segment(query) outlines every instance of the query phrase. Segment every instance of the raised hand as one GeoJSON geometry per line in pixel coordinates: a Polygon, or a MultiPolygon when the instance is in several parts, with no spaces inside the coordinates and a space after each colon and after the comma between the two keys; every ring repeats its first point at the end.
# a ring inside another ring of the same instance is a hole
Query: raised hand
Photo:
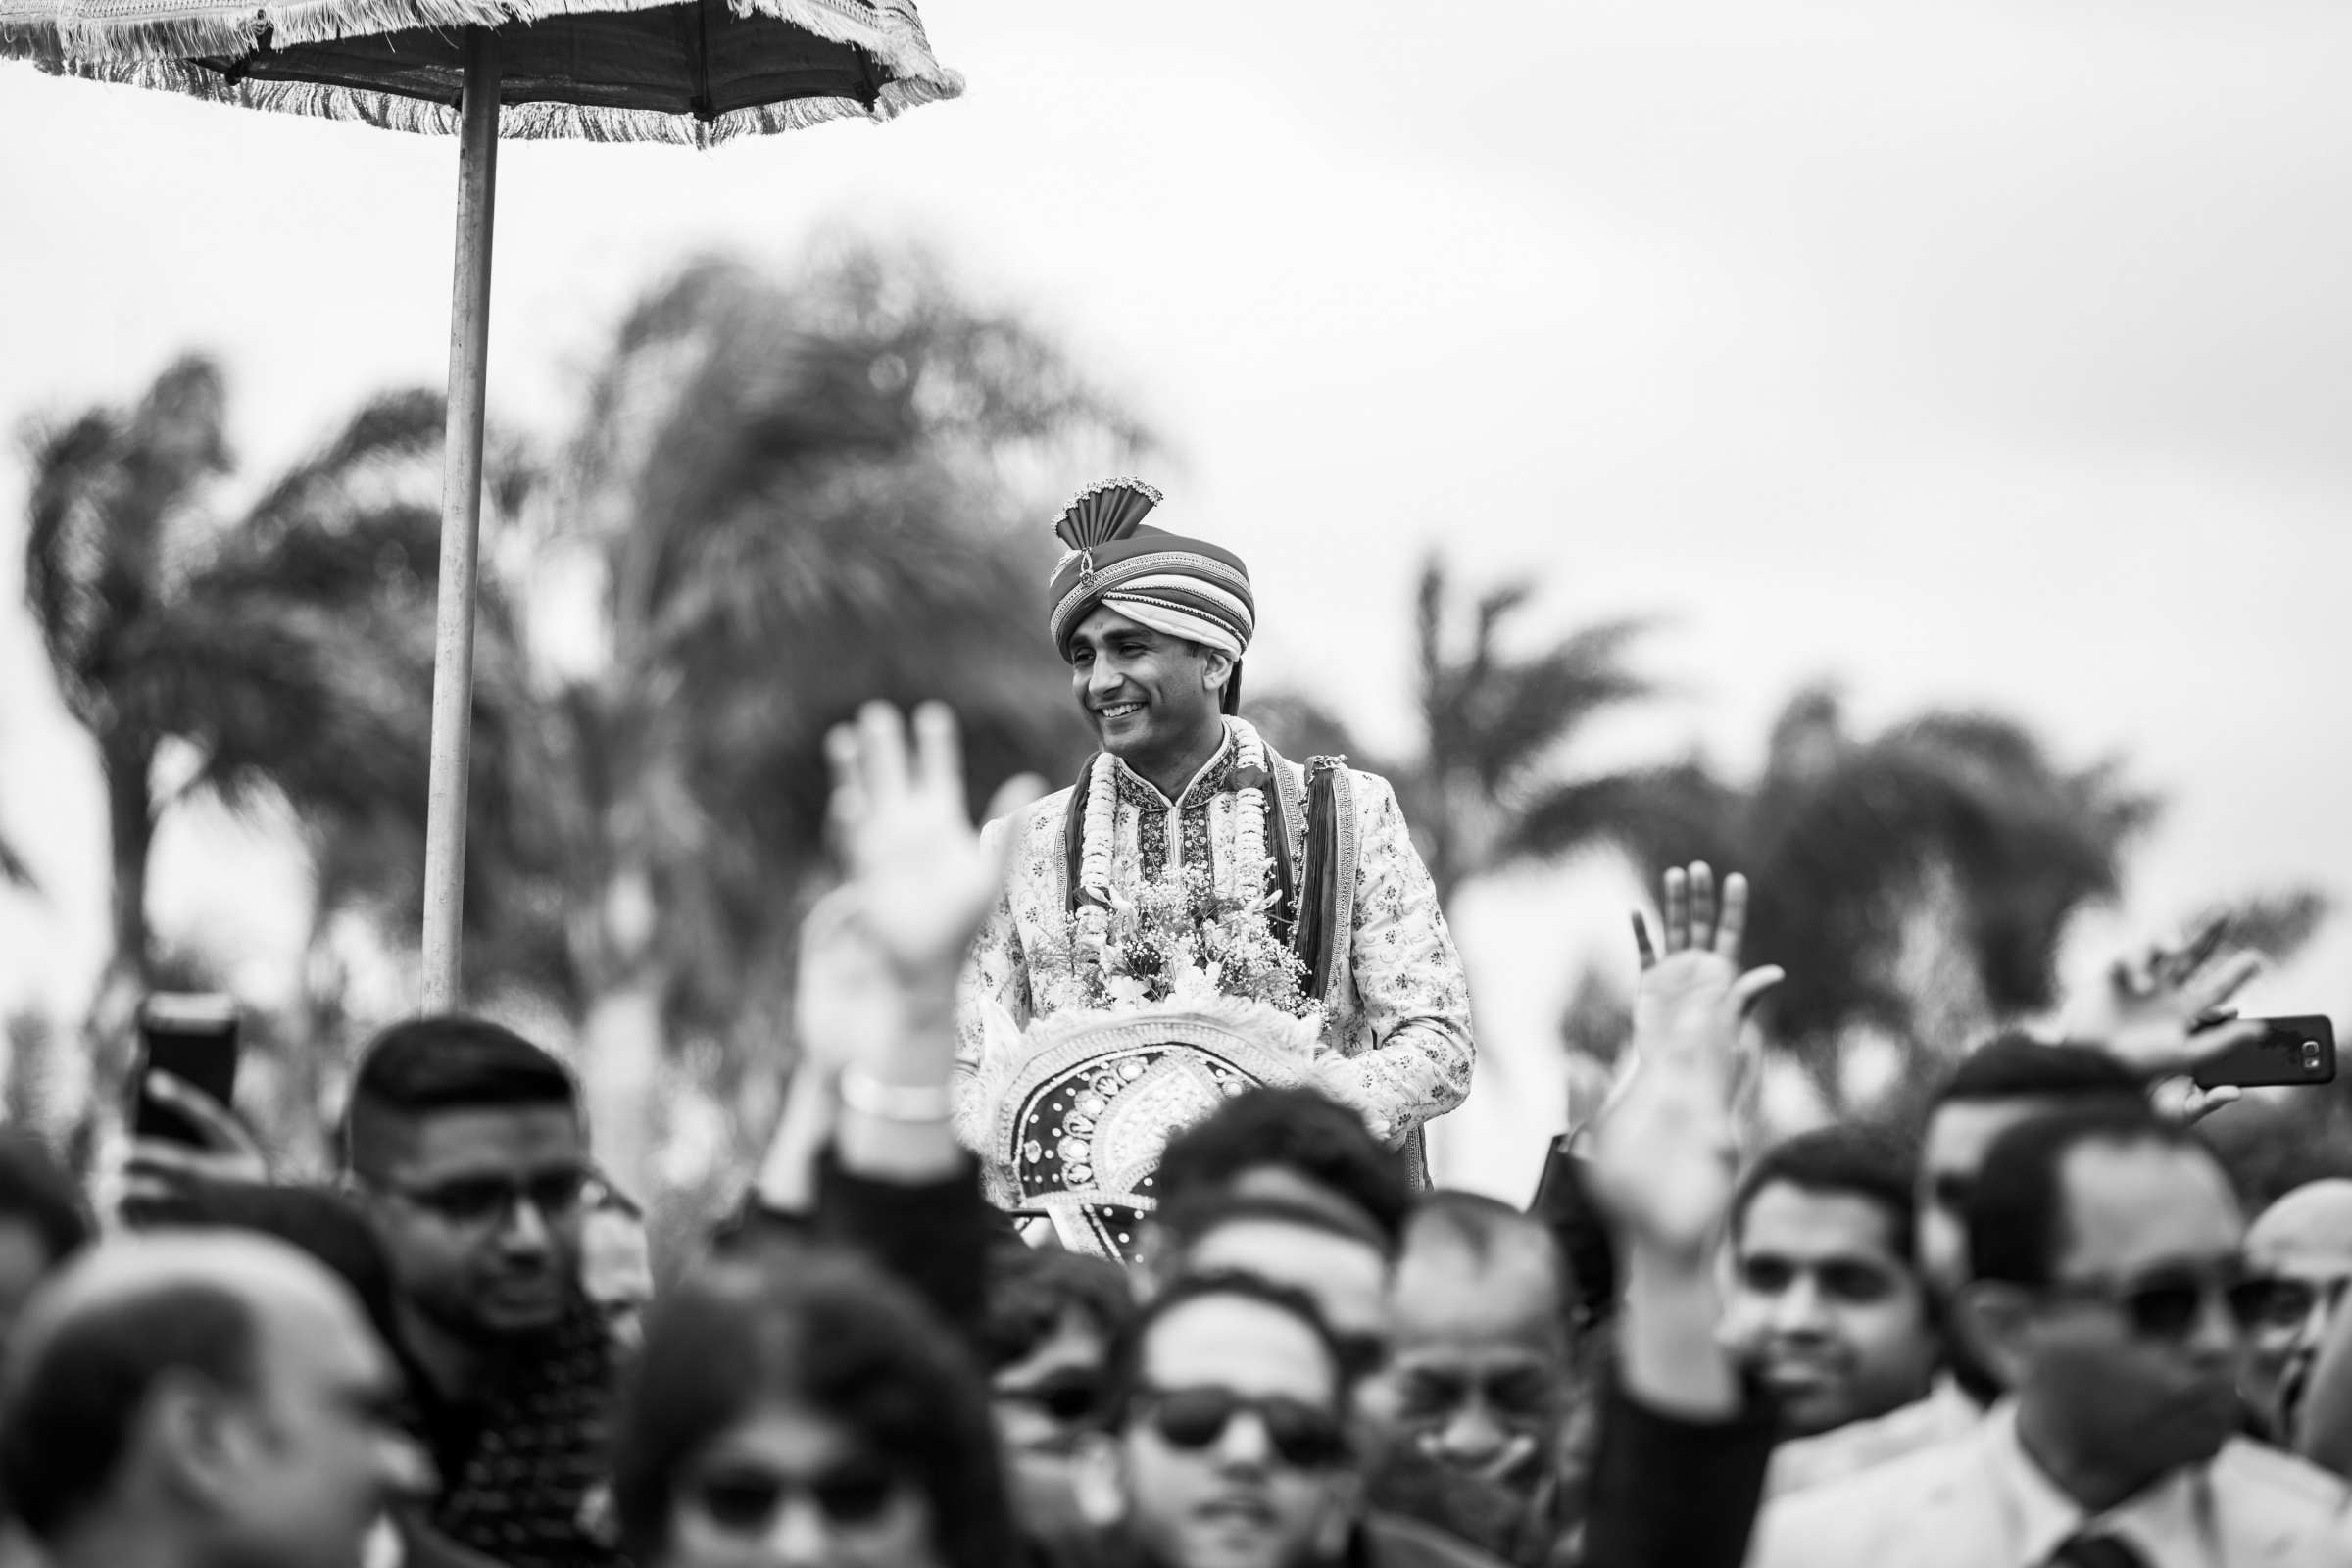
{"type": "MultiPolygon", "coordinates": [[[[2089,994],[2070,999],[2062,1014],[2065,1037],[2099,1046],[2151,1080],[2180,1078],[2202,1057],[2260,1037],[2261,1024],[2236,1021],[2231,1000],[2263,971],[2263,958],[2251,952],[2226,951],[2227,921],[2218,917],[2207,922],[2178,948],[2152,947],[2136,959],[2119,958],[2089,994]]],[[[2158,1108],[2190,1123],[2240,1098],[2240,1091],[2230,1085],[2208,1090],[2184,1082],[2158,1086],[2158,1108]]]]}
{"type": "MultiPolygon", "coordinates": [[[[956,722],[945,707],[927,703],[914,713],[911,736],[898,710],[876,702],[826,738],[834,784],[830,816],[846,881],[812,909],[803,929],[796,1023],[808,1072],[796,1081],[759,1182],[765,1200],[780,1209],[803,1206],[812,1192],[815,1151],[832,1136],[848,1168],[888,1179],[921,1180],[945,1174],[960,1159],[952,1131],[956,988],[969,946],[1001,896],[1013,837],[988,844],[968,817],[956,722]]],[[[1040,781],[1024,776],[1000,789],[989,813],[1004,816],[1037,796],[1040,781]]]]}
{"type": "Polygon", "coordinates": [[[133,1139],[122,1167],[119,1210],[126,1224],[138,1225],[166,1214],[189,1197],[191,1189],[206,1182],[265,1184],[270,1178],[269,1160],[259,1145],[229,1109],[199,1089],[167,1072],[155,1069],[146,1075],[147,1093],[179,1113],[202,1139],[194,1145],[153,1138],[133,1139]]]}
{"type": "Polygon", "coordinates": [[[1645,923],[1637,913],[1634,928],[1642,962],[1628,1066],[1592,1128],[1590,1150],[1594,1196],[1622,1233],[1681,1257],[1700,1256],[1710,1248],[1731,1199],[1738,1143],[1740,1094],[1756,1075],[1742,1044],[1742,1024],[1757,999],[1784,975],[1776,966],[1741,973],[1739,963],[1747,908],[1746,881],[1736,874],[1726,879],[1719,907],[1712,871],[1702,863],[1665,874],[1663,950],[1653,946],[1645,923]]]}
{"type": "MultiPolygon", "coordinates": [[[[856,723],[837,726],[826,738],[833,778],[831,820],[847,877],[841,918],[883,961],[900,984],[933,995],[951,993],[971,942],[1002,893],[1011,842],[987,847],[968,816],[957,727],[953,714],[942,704],[924,704],[913,714],[912,745],[898,710],[878,701],[862,708],[856,723]]],[[[1037,798],[1043,786],[1025,775],[1003,786],[990,806],[989,816],[1001,816],[1037,798]]]]}

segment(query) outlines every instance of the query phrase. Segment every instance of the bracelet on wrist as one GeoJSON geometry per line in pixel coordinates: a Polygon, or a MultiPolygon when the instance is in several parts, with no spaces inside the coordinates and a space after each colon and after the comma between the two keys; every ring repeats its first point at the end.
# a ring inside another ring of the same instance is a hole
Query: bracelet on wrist
{"type": "Polygon", "coordinates": [[[842,1073],[838,1083],[843,1105],[851,1111],[880,1120],[910,1125],[946,1123],[954,1118],[955,1095],[948,1085],[904,1086],[884,1083],[861,1069],[853,1066],[842,1073]]]}

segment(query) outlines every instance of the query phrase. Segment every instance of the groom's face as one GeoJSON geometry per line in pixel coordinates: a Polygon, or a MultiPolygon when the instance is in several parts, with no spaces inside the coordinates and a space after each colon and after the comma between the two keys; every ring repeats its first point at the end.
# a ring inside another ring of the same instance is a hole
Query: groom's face
{"type": "Polygon", "coordinates": [[[1200,646],[1153,630],[1104,606],[1088,614],[1073,634],[1069,649],[1074,692],[1105,751],[1132,760],[1188,747],[1217,713],[1215,696],[1208,683],[1210,658],[1200,646]]]}

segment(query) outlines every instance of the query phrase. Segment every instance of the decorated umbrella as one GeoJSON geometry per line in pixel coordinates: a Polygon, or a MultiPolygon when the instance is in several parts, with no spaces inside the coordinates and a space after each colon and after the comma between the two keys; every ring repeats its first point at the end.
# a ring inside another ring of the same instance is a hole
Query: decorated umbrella
{"type": "Polygon", "coordinates": [[[665,141],[704,148],[738,135],[777,133],[847,116],[886,121],[908,107],[960,94],[962,81],[934,59],[911,0],[0,0],[0,56],[31,60],[50,73],[164,89],[242,106],[355,120],[388,128],[458,134],[460,151],[425,880],[423,1007],[442,1010],[457,1004],[496,161],[499,137],[665,141]]]}

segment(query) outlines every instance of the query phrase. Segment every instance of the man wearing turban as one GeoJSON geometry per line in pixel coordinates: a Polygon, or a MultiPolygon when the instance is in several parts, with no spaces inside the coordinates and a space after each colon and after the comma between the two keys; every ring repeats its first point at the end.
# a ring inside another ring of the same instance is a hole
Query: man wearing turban
{"type": "Polygon", "coordinates": [[[1017,1032],[1059,1009],[1089,1006],[1070,979],[1101,958],[1111,909],[1134,907],[1138,888],[1187,874],[1262,909],[1271,931],[1298,960],[1307,996],[1320,1003],[1321,1040],[1309,1082],[1353,1108],[1425,1185],[1418,1127],[1465,1099],[1474,1061],[1465,972],[1390,785],[1334,758],[1301,765],[1279,757],[1238,712],[1242,662],[1255,627],[1249,570],[1233,552],[1143,523],[1161,498],[1150,485],[1124,478],[1094,486],[1072,501],[1054,524],[1067,550],[1050,584],[1049,633],[1070,667],[1073,691],[1102,744],[1076,783],[989,829],[1015,837],[1008,890],[975,947],[959,1025],[967,1102],[961,1116],[975,1144],[990,1107],[971,1103],[997,1058],[1018,1048],[1017,1032]]]}

